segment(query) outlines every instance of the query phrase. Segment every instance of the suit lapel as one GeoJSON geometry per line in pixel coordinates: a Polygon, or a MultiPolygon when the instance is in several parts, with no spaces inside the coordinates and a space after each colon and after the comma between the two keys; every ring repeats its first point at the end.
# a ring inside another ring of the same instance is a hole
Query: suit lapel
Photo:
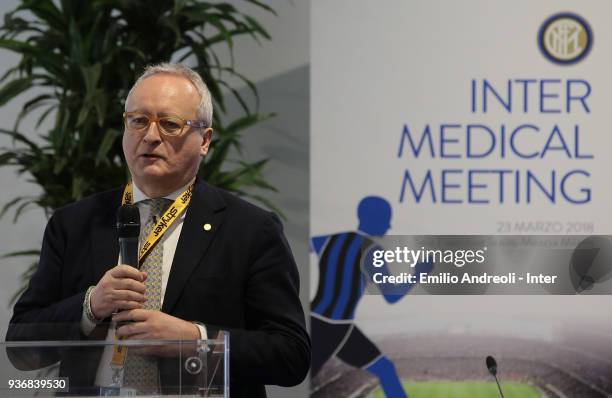
{"type": "Polygon", "coordinates": [[[111,204],[105,203],[99,206],[98,217],[95,218],[92,224],[91,243],[92,250],[93,272],[92,279],[93,283],[97,283],[102,277],[106,271],[112,268],[117,264],[119,253],[118,235],[116,228],[116,212],[121,203],[120,202],[121,194],[122,190],[118,190],[116,194],[112,196],[111,204]]]}
{"type": "Polygon", "coordinates": [[[203,181],[198,179],[195,184],[191,201],[188,207],[173,260],[163,303],[162,312],[171,313],[186,283],[206,252],[224,218],[225,201],[217,191],[203,181]],[[206,229],[205,224],[209,224],[210,228],[206,229]]]}

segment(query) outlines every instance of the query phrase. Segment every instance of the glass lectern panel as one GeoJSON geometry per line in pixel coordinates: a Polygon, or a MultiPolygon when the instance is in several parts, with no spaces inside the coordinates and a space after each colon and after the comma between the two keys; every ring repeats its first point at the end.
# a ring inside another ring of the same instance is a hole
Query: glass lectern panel
{"type": "Polygon", "coordinates": [[[82,397],[105,396],[139,396],[143,397],[162,396],[229,397],[229,334],[220,331],[214,340],[98,340],[8,341],[2,343],[3,348],[0,352],[0,397],[21,397],[78,396],[82,397]]]}

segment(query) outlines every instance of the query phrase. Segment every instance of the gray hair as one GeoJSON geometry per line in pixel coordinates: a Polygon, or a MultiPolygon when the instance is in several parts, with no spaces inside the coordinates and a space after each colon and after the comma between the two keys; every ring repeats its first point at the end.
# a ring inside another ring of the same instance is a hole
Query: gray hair
{"type": "Polygon", "coordinates": [[[194,70],[182,64],[174,63],[159,63],[161,64],[147,66],[143,72],[136,81],[128,93],[125,103],[125,108],[126,112],[128,100],[137,85],[143,80],[151,76],[158,74],[169,74],[184,77],[192,83],[200,96],[200,101],[197,112],[197,117],[205,121],[208,127],[212,127],[213,109],[211,95],[206,85],[200,75],[194,70]]]}

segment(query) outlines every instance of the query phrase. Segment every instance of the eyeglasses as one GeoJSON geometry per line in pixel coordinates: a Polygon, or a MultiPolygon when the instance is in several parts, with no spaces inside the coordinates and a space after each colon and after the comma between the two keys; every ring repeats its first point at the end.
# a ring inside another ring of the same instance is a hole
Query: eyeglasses
{"type": "Polygon", "coordinates": [[[150,115],[145,113],[135,112],[123,112],[124,123],[127,130],[134,132],[143,132],[147,130],[152,122],[156,122],[159,132],[164,135],[176,137],[181,135],[186,131],[185,127],[205,128],[207,126],[206,122],[199,120],[186,120],[176,116],[167,116],[159,117],[150,115]]]}

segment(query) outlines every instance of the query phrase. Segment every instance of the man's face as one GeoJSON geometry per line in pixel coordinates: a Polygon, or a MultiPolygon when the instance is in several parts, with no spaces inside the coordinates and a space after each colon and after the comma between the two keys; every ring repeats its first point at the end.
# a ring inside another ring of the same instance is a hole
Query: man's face
{"type": "MultiPolygon", "coordinates": [[[[211,138],[212,129],[197,129],[186,126],[182,135],[178,137],[169,137],[161,134],[156,123],[152,122],[147,130],[139,132],[125,131],[123,137],[123,150],[134,181],[142,188],[146,186],[175,189],[189,182],[196,174],[202,157],[207,153],[211,138]]],[[[130,112],[139,112],[158,117],[171,115],[178,116],[185,120],[196,120],[200,97],[195,87],[184,77],[168,74],[158,74],[147,78],[137,85],[128,100],[126,109],[130,112]]]]}

